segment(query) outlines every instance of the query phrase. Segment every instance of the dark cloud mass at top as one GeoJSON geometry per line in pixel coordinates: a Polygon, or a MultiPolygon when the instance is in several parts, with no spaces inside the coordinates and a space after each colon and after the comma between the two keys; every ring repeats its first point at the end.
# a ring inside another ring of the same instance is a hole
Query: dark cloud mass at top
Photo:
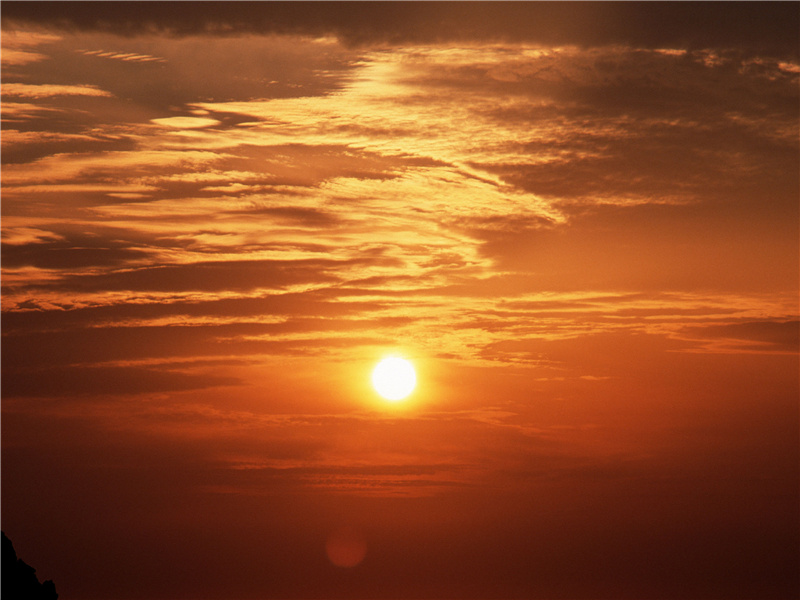
{"type": "Polygon", "coordinates": [[[158,32],[179,36],[204,34],[227,35],[254,33],[296,34],[317,36],[334,35],[351,44],[384,42],[389,44],[495,40],[587,46],[623,44],[646,47],[668,47],[699,48],[736,47],[745,52],[794,57],[798,55],[797,32],[800,27],[800,4],[792,2],[365,2],[25,2],[8,1],[3,3],[3,22],[37,24],[57,28],[104,31],[124,35],[158,32]]]}

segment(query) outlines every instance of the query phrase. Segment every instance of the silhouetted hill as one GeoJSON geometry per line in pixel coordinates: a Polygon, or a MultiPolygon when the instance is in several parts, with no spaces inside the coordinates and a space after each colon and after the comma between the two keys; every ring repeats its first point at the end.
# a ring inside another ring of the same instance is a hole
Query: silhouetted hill
{"type": "Polygon", "coordinates": [[[40,583],[35,574],[35,569],[17,557],[12,543],[3,531],[2,536],[0,585],[0,594],[3,600],[57,600],[58,596],[54,583],[50,580],[40,583]]]}

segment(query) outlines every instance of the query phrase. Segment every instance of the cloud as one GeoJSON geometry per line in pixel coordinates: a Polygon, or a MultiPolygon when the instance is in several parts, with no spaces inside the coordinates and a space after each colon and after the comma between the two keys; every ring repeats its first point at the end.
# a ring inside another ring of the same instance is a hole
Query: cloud
{"type": "Polygon", "coordinates": [[[782,352],[797,353],[800,349],[800,321],[792,320],[777,320],[741,321],[728,323],[691,326],[685,328],[682,333],[690,339],[698,339],[705,340],[709,351],[736,352],[782,352]]]}
{"type": "MultiPolygon", "coordinates": [[[[18,108],[19,128],[5,141],[15,159],[4,171],[4,342],[17,350],[5,359],[15,391],[23,397],[26,374],[37,378],[30,390],[104,392],[127,381],[139,392],[179,395],[191,387],[188,374],[170,366],[177,361],[238,360],[237,366],[197,366],[197,395],[228,382],[233,403],[262,393],[261,411],[296,405],[265,384],[260,370],[284,357],[321,356],[346,363],[391,344],[408,344],[435,361],[521,371],[543,395],[609,388],[622,376],[627,356],[642,355],[654,361],[708,344],[686,332],[795,311],[781,295],[792,282],[796,180],[796,70],[791,59],[754,58],[751,53],[645,44],[648,49],[611,43],[612,33],[556,47],[506,41],[458,45],[344,46],[330,38],[187,35],[174,39],[147,33],[129,38],[77,28],[63,39],[31,46],[48,58],[11,72],[16,89],[39,95],[18,108]],[[103,97],[44,94],[73,90],[109,90],[103,97]],[[69,365],[98,381],[82,384],[69,374],[69,365]],[[128,366],[141,381],[131,383],[122,375],[128,366]],[[197,69],[197,56],[209,57],[204,69],[197,69]]],[[[401,473],[354,471],[328,474],[331,488],[418,485],[401,473]]],[[[518,406],[522,403],[476,385],[460,403],[483,407],[489,398],[518,406]]],[[[345,384],[333,392],[296,394],[316,409],[341,400],[345,384]]],[[[398,24],[395,33],[366,30],[360,42],[418,35],[398,24]]],[[[488,7],[455,8],[491,19],[488,7]]],[[[515,8],[530,16],[543,8],[515,8]]],[[[433,474],[419,485],[435,485],[433,474]]]]}
{"type": "Polygon", "coordinates": [[[149,192],[158,189],[141,179],[145,174],[152,177],[159,172],[167,172],[174,168],[191,169],[225,159],[222,154],[199,151],[176,152],[156,150],[152,151],[98,150],[102,143],[91,147],[91,152],[50,154],[28,163],[9,164],[4,167],[3,192],[6,196],[24,196],[29,193],[60,193],[64,197],[70,197],[63,192],[78,192],[72,197],[84,204],[92,196],[79,194],[90,191],[102,193],[149,192]]]}
{"type": "MultiPolygon", "coordinates": [[[[36,244],[52,242],[54,240],[63,240],[62,236],[49,231],[28,227],[17,227],[13,228],[8,228],[3,231],[3,244],[10,246],[22,246],[30,244],[36,244]]],[[[7,256],[8,249],[3,253],[7,256]]]]}
{"type": "Polygon", "coordinates": [[[4,122],[14,122],[40,117],[49,113],[53,113],[62,112],[57,108],[43,107],[39,105],[30,103],[25,103],[3,102],[3,109],[2,113],[4,122]]]}
{"type": "MultiPolygon", "coordinates": [[[[279,288],[285,285],[315,281],[335,281],[337,276],[327,273],[348,264],[342,261],[319,259],[290,261],[235,260],[225,261],[206,261],[187,264],[164,264],[92,275],[75,274],[64,278],[57,286],[63,290],[79,290],[88,289],[102,291],[120,290],[157,291],[190,291],[247,290],[259,288],[279,288]]],[[[350,263],[363,262],[355,260],[350,263]]]]}
{"type": "Polygon", "coordinates": [[[201,389],[220,386],[230,386],[239,383],[235,378],[176,372],[164,369],[150,369],[127,366],[123,367],[83,367],[71,365],[67,367],[53,367],[44,369],[4,368],[3,394],[5,398],[66,397],[131,395],[201,389]]]}
{"type": "Polygon", "coordinates": [[[89,56],[94,56],[100,58],[106,58],[114,60],[119,60],[127,62],[167,62],[164,58],[143,54],[134,53],[108,52],[100,50],[76,50],[80,53],[89,56]]]}
{"type": "Polygon", "coordinates": [[[109,92],[102,90],[90,85],[57,85],[10,83],[3,83],[2,90],[4,95],[24,97],[25,98],[40,98],[54,96],[98,96],[105,97],[112,96],[109,92]]]}
{"type": "Polygon", "coordinates": [[[499,5],[483,3],[441,3],[433,2],[410,9],[402,4],[384,3],[315,4],[313,10],[285,3],[273,5],[241,4],[234,9],[223,3],[205,3],[190,14],[174,10],[169,4],[145,6],[107,5],[82,9],[50,2],[46,11],[21,4],[10,5],[4,12],[3,25],[22,23],[69,29],[106,31],[128,36],[145,33],[162,32],[179,35],[283,34],[297,34],[315,37],[335,35],[353,44],[382,43],[398,44],[487,40],[531,41],[546,44],[608,45],[625,43],[657,48],[739,46],[755,51],[797,56],[798,13],[794,6],[777,4],[759,8],[749,5],[718,6],[714,5],[687,6],[677,5],[644,6],[635,4],[566,6],[526,3],[499,5]]]}
{"type": "MultiPolygon", "coordinates": [[[[10,129],[5,129],[3,135],[2,144],[9,146],[18,146],[24,144],[38,144],[42,145],[63,143],[73,149],[78,146],[83,142],[91,142],[104,141],[103,136],[95,136],[83,134],[71,134],[54,132],[38,131],[21,131],[10,129]]],[[[26,105],[31,107],[34,105],[26,105]]]]}
{"type": "Polygon", "coordinates": [[[180,129],[191,129],[207,127],[220,124],[219,120],[203,117],[169,117],[167,118],[153,119],[152,122],[165,127],[180,129]]]}
{"type": "Polygon", "coordinates": [[[770,596],[794,585],[790,521],[796,515],[797,309],[797,26],[794,6],[507,3],[263,3],[121,4],[28,7],[3,4],[3,50],[30,52],[3,65],[3,81],[30,95],[3,95],[3,520],[40,533],[69,593],[77,597],[375,597],[376,590],[398,597],[616,597],[622,580],[630,597],[770,596]],[[406,404],[386,405],[370,386],[370,372],[381,355],[402,351],[416,364],[420,385],[406,404]],[[369,552],[356,578],[343,579],[324,560],[324,540],[345,519],[367,532],[369,552]],[[52,37],[13,33],[25,14],[52,37]],[[53,93],[102,89],[107,95],[53,93]]]}
{"type": "Polygon", "coordinates": [[[1,61],[5,69],[25,65],[47,59],[47,55],[31,51],[30,47],[49,44],[60,40],[61,36],[41,32],[10,30],[4,28],[2,41],[3,47],[1,61]]]}
{"type": "Polygon", "coordinates": [[[26,51],[9,49],[4,49],[2,55],[2,63],[4,67],[13,66],[19,66],[45,59],[47,56],[40,54],[26,51]]]}
{"type": "Polygon", "coordinates": [[[120,242],[103,239],[93,236],[62,235],[51,232],[26,228],[16,228],[4,233],[2,253],[5,266],[10,269],[16,269],[22,267],[34,267],[42,269],[59,269],[70,270],[94,266],[112,266],[143,262],[151,255],[146,250],[128,247],[120,242]],[[27,236],[36,236],[33,241],[27,236]]]}

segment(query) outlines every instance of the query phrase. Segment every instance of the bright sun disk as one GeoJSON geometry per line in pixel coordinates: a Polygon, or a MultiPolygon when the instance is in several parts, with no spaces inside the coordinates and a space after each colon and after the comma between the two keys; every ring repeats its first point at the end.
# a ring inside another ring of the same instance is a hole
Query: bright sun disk
{"type": "Polygon", "coordinates": [[[379,361],[372,374],[372,382],[375,389],[383,398],[392,401],[398,401],[408,396],[414,389],[416,385],[416,374],[413,366],[409,361],[399,357],[389,357],[379,361]]]}

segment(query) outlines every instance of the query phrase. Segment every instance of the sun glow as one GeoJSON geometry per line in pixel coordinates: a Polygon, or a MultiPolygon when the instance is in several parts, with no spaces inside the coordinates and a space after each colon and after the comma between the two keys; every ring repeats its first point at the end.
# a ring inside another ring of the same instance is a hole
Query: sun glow
{"type": "Polygon", "coordinates": [[[413,391],[416,385],[416,373],[412,364],[408,360],[394,356],[381,360],[374,369],[372,375],[372,383],[377,393],[387,400],[394,402],[404,399],[413,391]]]}

